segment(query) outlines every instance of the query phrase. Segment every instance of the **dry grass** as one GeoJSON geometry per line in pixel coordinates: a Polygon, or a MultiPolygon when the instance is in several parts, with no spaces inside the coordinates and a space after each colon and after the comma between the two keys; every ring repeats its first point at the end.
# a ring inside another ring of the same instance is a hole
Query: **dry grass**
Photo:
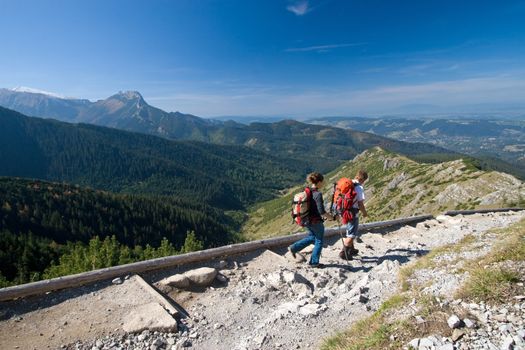
{"type": "Polygon", "coordinates": [[[410,340],[423,335],[440,334],[447,336],[452,335],[447,323],[447,318],[451,311],[446,307],[441,306],[435,298],[419,294],[405,293],[396,295],[384,303],[381,308],[371,316],[354,324],[348,331],[342,332],[333,337],[326,340],[321,349],[326,350],[355,350],[368,349],[372,350],[393,349],[402,349],[410,340]],[[414,296],[417,301],[416,306],[419,310],[418,315],[422,316],[426,322],[417,323],[411,318],[398,320],[398,315],[401,309],[406,308],[409,300],[414,296]]]}
{"type": "Polygon", "coordinates": [[[456,298],[469,299],[478,301],[482,300],[488,303],[502,303],[509,300],[514,293],[515,288],[514,284],[520,281],[519,275],[513,271],[497,268],[490,268],[486,269],[478,268],[472,271],[468,281],[456,294],[456,298]]]}
{"type": "Polygon", "coordinates": [[[491,252],[483,257],[472,262],[467,270],[470,274],[470,278],[465,284],[456,294],[456,298],[468,299],[476,301],[482,300],[491,304],[506,302],[515,292],[518,289],[516,283],[525,279],[524,272],[517,269],[510,269],[508,262],[520,262],[525,261],[525,220],[522,221],[505,230],[493,231],[499,236],[500,242],[493,248],[491,252]]]}
{"type": "Polygon", "coordinates": [[[387,322],[386,318],[389,311],[398,308],[407,303],[407,297],[398,293],[383,303],[381,307],[371,316],[363,320],[357,322],[347,331],[340,333],[333,337],[326,340],[321,349],[328,350],[336,350],[381,349],[390,348],[397,342],[392,342],[389,338],[392,333],[401,325],[396,322],[392,323],[387,322]]]}

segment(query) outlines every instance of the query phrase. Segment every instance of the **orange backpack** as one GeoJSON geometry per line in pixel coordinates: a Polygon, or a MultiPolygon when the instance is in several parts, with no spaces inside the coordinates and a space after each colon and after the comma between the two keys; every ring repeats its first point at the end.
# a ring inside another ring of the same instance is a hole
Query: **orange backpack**
{"type": "Polygon", "coordinates": [[[334,193],[332,199],[332,205],[331,209],[333,214],[339,215],[342,219],[343,224],[350,222],[353,218],[354,214],[352,208],[356,198],[357,194],[354,184],[352,180],[345,177],[343,177],[335,184],[334,182],[334,193]]]}

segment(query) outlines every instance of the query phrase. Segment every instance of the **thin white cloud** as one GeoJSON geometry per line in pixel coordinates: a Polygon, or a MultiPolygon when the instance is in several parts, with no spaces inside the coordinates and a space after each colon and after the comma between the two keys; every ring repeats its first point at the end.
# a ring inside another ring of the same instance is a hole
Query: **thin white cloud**
{"type": "Polygon", "coordinates": [[[308,52],[312,51],[325,52],[334,49],[347,47],[351,47],[364,45],[364,43],[346,43],[342,44],[337,44],[321,45],[305,47],[295,48],[289,48],[284,51],[286,52],[308,52]]]}
{"type": "Polygon", "coordinates": [[[514,104],[523,104],[525,97],[525,75],[519,76],[497,76],[401,85],[382,86],[369,89],[312,90],[290,91],[293,89],[262,89],[252,88],[220,93],[188,93],[148,98],[154,105],[167,110],[176,110],[201,116],[232,115],[279,115],[304,116],[364,114],[391,113],[397,111],[399,107],[412,104],[428,104],[460,110],[463,106],[480,104],[493,104],[499,106],[514,104]]]}
{"type": "Polygon", "coordinates": [[[286,9],[291,12],[298,16],[302,16],[306,14],[312,10],[313,9],[309,6],[309,2],[306,0],[303,0],[299,1],[294,1],[293,5],[288,5],[286,9]]]}
{"type": "Polygon", "coordinates": [[[347,91],[334,98],[332,102],[342,99],[346,102],[338,105],[339,108],[349,108],[361,111],[381,111],[385,112],[407,104],[431,104],[443,106],[456,106],[489,103],[505,105],[511,103],[522,103],[525,97],[525,79],[502,76],[474,78],[467,79],[392,86],[386,86],[368,90],[347,91]]]}

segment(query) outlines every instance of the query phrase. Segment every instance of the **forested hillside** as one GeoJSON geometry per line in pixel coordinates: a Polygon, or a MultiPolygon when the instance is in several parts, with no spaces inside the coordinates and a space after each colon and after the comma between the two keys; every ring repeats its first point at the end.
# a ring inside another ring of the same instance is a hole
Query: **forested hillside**
{"type": "MultiPolygon", "coordinates": [[[[53,263],[58,263],[58,258],[79,249],[87,249],[88,244],[97,244],[99,238],[101,243],[108,237],[106,252],[98,251],[103,255],[116,255],[114,264],[133,261],[155,256],[155,249],[163,246],[165,251],[172,254],[183,249],[189,232],[194,232],[193,237],[205,248],[236,242],[236,238],[225,223],[225,219],[220,211],[204,203],[192,202],[174,197],[148,197],[133,195],[120,195],[87,189],[76,186],[35,180],[0,178],[0,273],[9,281],[24,282],[41,277],[42,273],[53,263]],[[149,249],[144,253],[143,248],[149,249]]],[[[69,272],[76,272],[74,264],[67,267],[69,272]]]]}
{"type": "Polygon", "coordinates": [[[272,198],[277,190],[303,178],[304,174],[312,169],[305,161],[280,158],[245,147],[211,145],[207,143],[171,141],[156,137],[83,124],[77,125],[43,119],[26,117],[16,112],[0,108],[0,176],[14,176],[67,182],[115,192],[172,195],[192,201],[202,202],[227,210],[242,209],[245,205],[272,198]]]}
{"type": "Polygon", "coordinates": [[[17,283],[124,263],[188,250],[193,248],[218,246],[237,241],[232,233],[238,226],[246,206],[275,196],[278,190],[300,180],[310,169],[300,160],[293,162],[240,146],[219,146],[196,142],[177,142],[151,136],[82,124],[75,125],[49,120],[26,117],[16,112],[0,108],[0,176],[40,179],[35,181],[7,178],[0,180],[0,257],[4,284],[17,283]],[[77,185],[50,183],[41,180],[64,182],[77,185]],[[122,195],[103,192],[99,190],[116,192],[122,195]],[[86,185],[97,190],[85,189],[86,185]]]}

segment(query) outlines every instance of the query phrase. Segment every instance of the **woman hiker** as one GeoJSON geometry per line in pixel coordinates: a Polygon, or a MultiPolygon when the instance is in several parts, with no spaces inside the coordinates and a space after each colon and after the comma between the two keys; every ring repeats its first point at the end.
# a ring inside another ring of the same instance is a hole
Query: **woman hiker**
{"type": "Polygon", "coordinates": [[[324,204],[322,194],[319,189],[322,185],[324,178],[322,174],[315,172],[307,175],[307,181],[310,185],[311,195],[309,205],[309,223],[305,226],[308,236],[296,242],[288,247],[288,250],[291,254],[293,258],[297,261],[298,252],[310,244],[314,244],[314,248],[309,263],[310,266],[316,268],[322,268],[325,266],[319,262],[323,245],[324,233],[325,230],[323,222],[326,218],[326,212],[324,208],[324,204]]]}

